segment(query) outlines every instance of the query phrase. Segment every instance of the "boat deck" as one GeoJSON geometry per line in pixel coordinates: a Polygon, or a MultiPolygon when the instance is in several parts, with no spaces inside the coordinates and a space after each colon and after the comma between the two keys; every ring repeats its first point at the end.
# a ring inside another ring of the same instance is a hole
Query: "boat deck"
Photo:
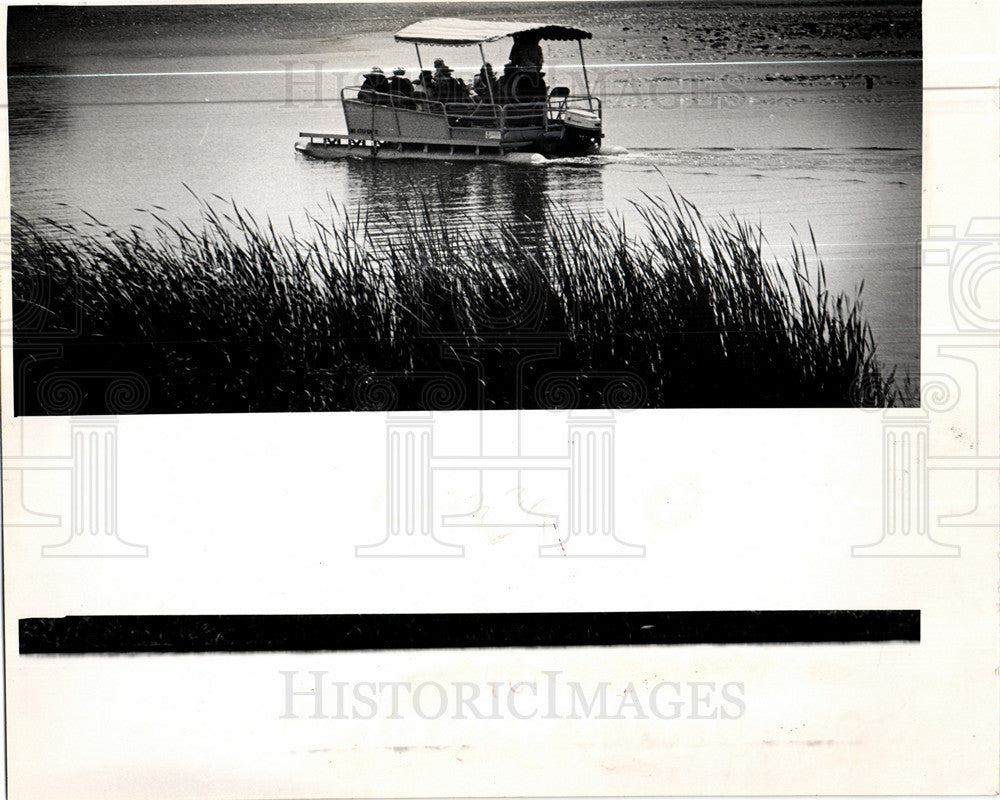
{"type": "Polygon", "coordinates": [[[386,143],[369,140],[356,140],[343,133],[326,133],[300,132],[300,138],[310,140],[305,143],[296,143],[295,150],[306,156],[320,160],[363,159],[398,160],[412,159],[462,161],[501,161],[511,163],[543,163],[547,160],[544,155],[529,150],[531,143],[526,141],[518,146],[503,146],[499,142],[475,144],[449,143],[401,142],[386,143]]]}

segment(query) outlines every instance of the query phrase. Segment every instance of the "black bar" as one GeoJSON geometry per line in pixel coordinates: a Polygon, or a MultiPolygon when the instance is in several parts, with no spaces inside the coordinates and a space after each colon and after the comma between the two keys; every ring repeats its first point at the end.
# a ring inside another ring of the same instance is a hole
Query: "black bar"
{"type": "Polygon", "coordinates": [[[724,611],[412,614],[71,616],[56,618],[24,618],[19,621],[19,649],[21,654],[180,653],[231,652],[287,652],[468,648],[553,647],[713,644],[804,644],[905,641],[920,641],[920,610],[813,610],[809,611],[724,611]]]}

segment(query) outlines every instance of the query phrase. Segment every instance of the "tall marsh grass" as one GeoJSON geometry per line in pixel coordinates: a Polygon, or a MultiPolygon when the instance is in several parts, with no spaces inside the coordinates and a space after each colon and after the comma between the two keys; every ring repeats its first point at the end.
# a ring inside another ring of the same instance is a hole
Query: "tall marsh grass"
{"type": "MultiPolygon", "coordinates": [[[[633,232],[620,217],[552,213],[532,230],[512,221],[487,221],[454,229],[418,206],[405,210],[392,228],[337,209],[329,219],[311,218],[309,231],[280,232],[232,204],[204,203],[201,225],[175,223],[153,213],[150,227],[119,232],[97,223],[81,228],[13,216],[12,243],[15,318],[31,320],[15,329],[19,414],[51,413],[41,384],[54,369],[77,375],[137,374],[147,383],[143,412],[347,410],[378,408],[716,407],[892,405],[898,400],[893,378],[881,367],[858,299],[829,293],[821,263],[809,264],[805,247],[796,243],[786,264],[768,258],[760,229],[734,219],[708,223],[686,200],[649,198],[635,207],[643,224],[633,232]],[[59,345],[59,356],[36,364],[33,348],[59,345]]],[[[82,391],[75,412],[107,413],[106,396],[82,391]]]]}

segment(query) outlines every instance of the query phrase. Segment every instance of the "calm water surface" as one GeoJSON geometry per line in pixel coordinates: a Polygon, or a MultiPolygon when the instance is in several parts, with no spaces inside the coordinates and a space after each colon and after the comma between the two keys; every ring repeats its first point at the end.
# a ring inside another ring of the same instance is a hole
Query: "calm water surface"
{"type": "MultiPolygon", "coordinates": [[[[533,227],[548,214],[614,211],[639,228],[630,203],[674,190],[694,203],[707,218],[733,214],[760,223],[775,255],[784,256],[794,232],[808,241],[810,226],[834,288],[851,291],[864,279],[865,304],[883,359],[904,372],[917,370],[917,244],[920,234],[920,65],[918,60],[885,62],[875,54],[812,53],[826,60],[808,64],[763,63],[761,53],[721,53],[729,63],[707,63],[695,42],[663,54],[660,42],[696,26],[698,11],[672,11],[659,28],[647,5],[621,8],[647,27],[641,37],[621,34],[595,4],[559,4],[548,9],[548,16],[597,30],[588,47],[591,83],[604,102],[607,146],[601,156],[534,167],[440,162],[313,162],[293,150],[298,131],[343,131],[338,92],[370,64],[416,66],[411,49],[393,44],[390,31],[437,9],[407,6],[406,17],[349,6],[338,8],[339,22],[312,37],[301,19],[257,9],[257,31],[247,22],[227,37],[176,20],[144,22],[130,35],[106,24],[57,49],[12,48],[9,86],[12,207],[26,217],[85,223],[87,212],[115,228],[152,225],[148,210],[159,206],[168,218],[198,220],[198,198],[220,196],[286,227],[303,228],[307,213],[329,217],[332,202],[392,222],[406,202],[420,197],[455,225],[504,214],[533,227]]],[[[582,85],[574,48],[553,43],[546,51],[549,82],[582,85]]],[[[468,79],[475,66],[474,51],[450,49],[442,54],[468,79]]],[[[498,43],[487,55],[501,64],[507,51],[498,43]]],[[[731,3],[733,20],[750,13],[743,4],[731,3]]],[[[757,28],[766,28],[763,12],[754,12],[757,28]]]]}

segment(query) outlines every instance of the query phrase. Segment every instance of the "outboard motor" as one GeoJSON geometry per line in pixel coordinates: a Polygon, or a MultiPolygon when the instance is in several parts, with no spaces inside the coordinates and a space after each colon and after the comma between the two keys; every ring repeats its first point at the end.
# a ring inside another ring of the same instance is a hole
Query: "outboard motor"
{"type": "Polygon", "coordinates": [[[561,149],[572,155],[595,153],[600,150],[603,135],[601,118],[597,113],[588,110],[567,108],[562,111],[559,117],[564,126],[563,140],[561,149]]]}

